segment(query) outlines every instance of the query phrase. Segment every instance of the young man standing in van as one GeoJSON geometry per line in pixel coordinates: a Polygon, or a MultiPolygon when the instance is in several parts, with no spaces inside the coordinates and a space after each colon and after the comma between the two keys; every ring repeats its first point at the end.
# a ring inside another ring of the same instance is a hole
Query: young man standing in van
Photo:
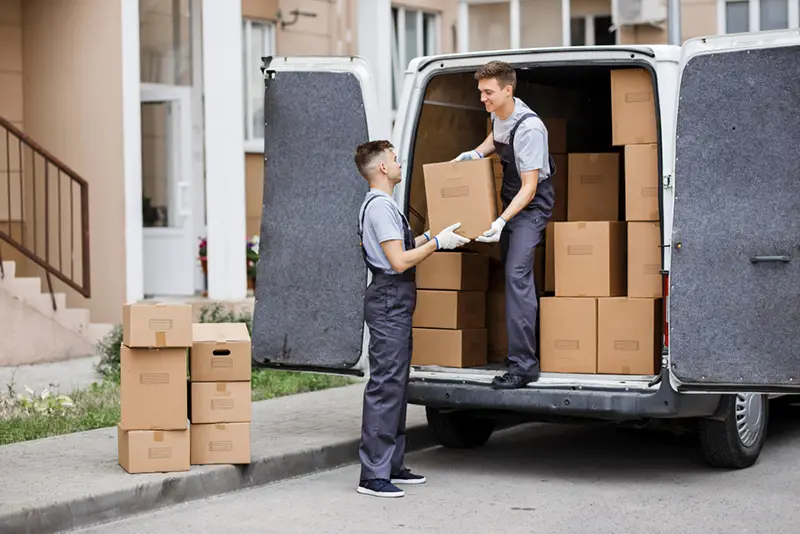
{"type": "Polygon", "coordinates": [[[407,219],[392,197],[393,188],[401,181],[401,168],[390,141],[372,141],[356,147],[355,161],[358,171],[371,185],[359,213],[359,232],[365,264],[372,274],[372,281],[366,291],[364,299],[364,318],[370,333],[369,353],[370,377],[365,389],[362,418],[362,436],[359,452],[361,467],[359,493],[381,497],[401,497],[405,494],[394,484],[421,484],[426,478],[411,473],[404,465],[405,433],[409,375],[412,352],[412,317],[416,304],[415,267],[437,250],[458,248],[470,241],[454,233],[461,223],[453,224],[432,238],[428,232],[414,238],[407,219]]]}
{"type": "Polygon", "coordinates": [[[497,388],[508,389],[520,388],[539,378],[539,361],[537,357],[535,328],[538,314],[538,301],[533,272],[533,267],[536,247],[541,241],[554,205],[554,190],[550,178],[556,170],[548,151],[548,132],[543,122],[523,101],[514,96],[516,85],[516,73],[509,64],[494,60],[480,67],[475,74],[482,102],[492,118],[492,133],[476,149],[460,154],[454,161],[482,158],[497,152],[501,160],[503,171],[501,197],[504,210],[486,232],[475,240],[488,243],[501,242],[501,253],[504,264],[509,371],[493,380],[492,385],[497,388]]]}

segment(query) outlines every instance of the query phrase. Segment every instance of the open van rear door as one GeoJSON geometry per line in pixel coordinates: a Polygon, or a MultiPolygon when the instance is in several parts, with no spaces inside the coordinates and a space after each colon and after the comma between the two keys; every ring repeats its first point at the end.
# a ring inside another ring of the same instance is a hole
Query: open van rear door
{"type": "Polygon", "coordinates": [[[694,39],[683,45],[676,124],[674,221],[670,271],[670,357],[673,379],[679,389],[687,391],[766,392],[792,391],[800,388],[800,32],[793,30],[694,39]]]}
{"type": "Polygon", "coordinates": [[[361,373],[364,332],[363,321],[363,297],[368,278],[361,252],[357,230],[359,210],[369,187],[359,175],[353,159],[356,146],[369,140],[374,127],[377,98],[366,60],[352,57],[317,57],[264,59],[264,146],[265,158],[262,212],[252,343],[254,365],[345,373],[361,373]]]}

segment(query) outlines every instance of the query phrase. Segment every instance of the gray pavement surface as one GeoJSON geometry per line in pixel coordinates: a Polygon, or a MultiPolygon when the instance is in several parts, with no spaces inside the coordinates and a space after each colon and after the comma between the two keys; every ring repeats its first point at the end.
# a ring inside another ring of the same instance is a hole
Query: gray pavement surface
{"type": "Polygon", "coordinates": [[[94,357],[81,358],[58,362],[19,366],[0,367],[0,394],[7,394],[9,384],[13,383],[17,392],[25,393],[24,385],[39,393],[53,383],[56,385],[55,390],[66,395],[76,389],[83,389],[89,386],[93,382],[101,382],[101,377],[94,371],[93,366],[99,361],[99,357],[94,357]]]}
{"type": "Polygon", "coordinates": [[[800,409],[771,417],[771,434],[759,462],[749,469],[737,471],[715,470],[706,466],[692,440],[655,432],[613,429],[601,426],[528,425],[496,433],[484,448],[466,451],[446,450],[438,447],[409,455],[409,466],[430,478],[427,484],[407,488],[404,499],[380,499],[356,494],[354,482],[359,470],[356,464],[318,474],[178,506],[84,531],[88,533],[256,532],[275,533],[473,532],[606,533],[798,533],[797,495],[800,490],[800,454],[800,409]]]}
{"type": "MultiPolygon", "coordinates": [[[[246,467],[225,465],[193,466],[189,472],[129,475],[118,465],[116,428],[109,428],[9,445],[0,447],[3,492],[0,501],[0,533],[51,532],[89,525],[217,494],[340,466],[357,459],[363,382],[352,386],[290,396],[254,403],[251,427],[251,464],[246,467]]],[[[410,405],[408,413],[408,437],[411,447],[431,446],[431,442],[425,426],[424,409],[410,405]]]]}

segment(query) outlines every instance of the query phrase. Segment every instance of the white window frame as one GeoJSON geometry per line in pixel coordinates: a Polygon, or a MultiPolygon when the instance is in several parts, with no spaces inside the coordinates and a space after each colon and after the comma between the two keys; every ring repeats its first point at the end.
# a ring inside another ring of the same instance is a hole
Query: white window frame
{"type": "MultiPolygon", "coordinates": [[[[744,2],[748,3],[749,11],[749,32],[755,32],[760,31],[760,0],[717,0],[717,33],[721,35],[727,34],[726,6],[728,2],[744,2]]],[[[788,23],[789,29],[795,29],[800,27],[800,0],[788,0],[788,23]]]]}
{"type": "MultiPolygon", "coordinates": [[[[267,20],[259,19],[243,18],[243,49],[245,65],[252,65],[254,60],[254,52],[251,46],[253,25],[261,26],[266,30],[263,47],[267,52],[258,54],[258,56],[275,54],[276,46],[276,26],[274,22],[267,20]]],[[[253,69],[247,69],[243,72],[245,93],[245,99],[244,103],[247,120],[245,124],[244,141],[245,151],[253,153],[263,153],[264,149],[263,133],[254,132],[252,117],[254,112],[250,90],[252,77],[257,75],[260,79],[260,73],[253,69]]]]}
{"type": "MultiPolygon", "coordinates": [[[[438,54],[440,50],[441,34],[441,12],[430,11],[419,8],[407,8],[401,5],[392,5],[392,10],[397,12],[398,30],[400,30],[401,25],[405,25],[406,11],[416,12],[417,38],[417,50],[428,49],[428,55],[438,54]],[[425,14],[432,18],[429,21],[428,42],[424,44],[424,34],[425,14]]],[[[395,27],[392,22],[391,26],[392,52],[392,65],[394,76],[393,93],[395,102],[399,102],[402,91],[405,70],[411,58],[406,57],[405,31],[395,31],[395,27]]],[[[394,120],[396,110],[393,105],[392,115],[394,120]]]]}
{"type": "MultiPolygon", "coordinates": [[[[611,14],[597,13],[596,14],[580,15],[574,15],[570,17],[570,22],[575,19],[584,19],[584,46],[595,46],[594,31],[595,18],[602,17],[609,17],[613,22],[613,18],[611,14]]],[[[620,32],[618,27],[614,34],[615,44],[620,44],[620,32]]],[[[571,31],[570,33],[570,41],[571,39],[571,31]]]]}

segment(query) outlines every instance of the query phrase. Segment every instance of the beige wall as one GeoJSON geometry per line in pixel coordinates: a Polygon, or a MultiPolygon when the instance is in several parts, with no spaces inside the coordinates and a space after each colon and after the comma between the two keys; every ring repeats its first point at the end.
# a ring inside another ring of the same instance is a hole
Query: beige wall
{"type": "Polygon", "coordinates": [[[89,308],[93,322],[120,322],[125,289],[125,250],[123,166],[121,22],[120,3],[106,0],[38,0],[23,2],[23,61],[25,130],[30,135],[89,182],[90,210],[90,234],[92,299],[88,301],[68,290],[68,306],[89,308]]]}
{"type": "MultiPolygon", "coordinates": [[[[22,0],[0,0],[0,116],[24,131],[23,117],[22,38],[22,0]]],[[[5,131],[0,127],[0,222],[9,220],[9,211],[12,220],[19,221],[21,217],[20,200],[19,173],[21,168],[18,144],[11,137],[8,149],[5,140],[5,131]],[[12,187],[10,209],[9,204],[8,185],[9,179],[12,187]]],[[[2,249],[3,257],[6,257],[6,250],[2,249]]],[[[2,230],[8,230],[0,226],[2,230]]]]}

